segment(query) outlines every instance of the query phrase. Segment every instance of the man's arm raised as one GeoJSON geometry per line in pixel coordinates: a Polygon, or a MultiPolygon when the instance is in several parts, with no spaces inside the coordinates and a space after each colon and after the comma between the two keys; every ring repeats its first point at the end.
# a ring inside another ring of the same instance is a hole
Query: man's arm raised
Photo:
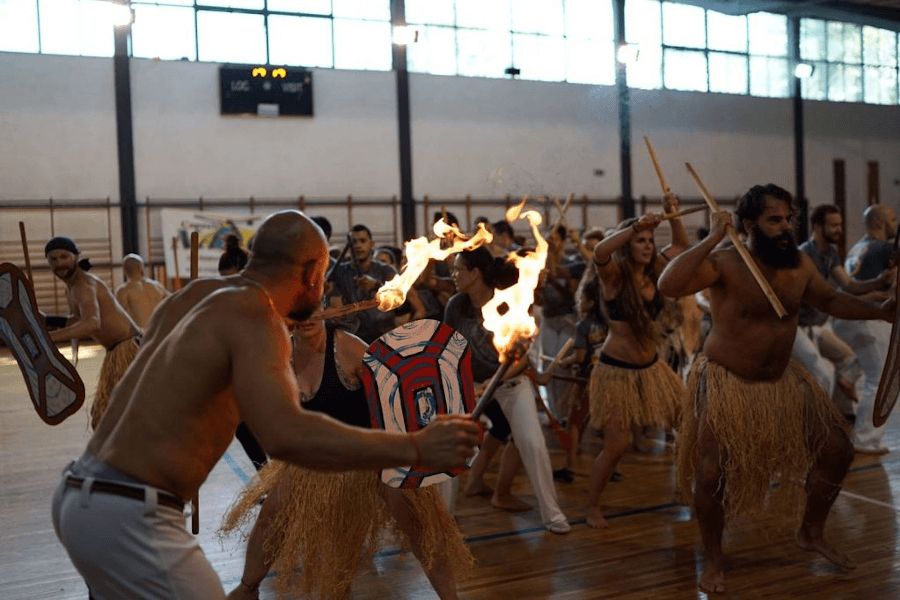
{"type": "Polygon", "coordinates": [[[708,257],[725,236],[725,226],[731,224],[731,213],[724,211],[719,211],[711,215],[712,225],[710,233],[704,240],[673,258],[663,271],[658,280],[658,289],[663,295],[671,297],[680,297],[696,293],[708,287],[717,281],[719,277],[719,273],[716,263],[708,257]]]}
{"type": "Polygon", "coordinates": [[[363,470],[417,464],[439,469],[464,466],[467,459],[473,454],[478,435],[478,426],[473,422],[462,419],[440,419],[414,435],[400,435],[348,426],[323,414],[304,410],[299,406],[297,385],[289,362],[290,350],[287,333],[278,316],[257,306],[242,310],[228,336],[229,352],[232,358],[232,381],[234,394],[241,416],[258,438],[263,448],[270,456],[309,468],[321,470],[363,470]]]}

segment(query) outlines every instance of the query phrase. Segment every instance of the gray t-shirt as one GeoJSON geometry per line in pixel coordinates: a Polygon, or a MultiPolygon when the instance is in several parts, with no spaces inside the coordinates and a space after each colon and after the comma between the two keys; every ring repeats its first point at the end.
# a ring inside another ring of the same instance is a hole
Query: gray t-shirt
{"type": "MultiPolygon", "coordinates": [[[[379,287],[397,275],[397,271],[391,266],[376,260],[372,260],[368,270],[364,272],[356,265],[352,263],[341,263],[334,270],[334,285],[335,293],[340,295],[342,302],[346,305],[374,298],[378,288],[366,291],[362,290],[354,280],[361,275],[367,275],[378,281],[379,287]]],[[[355,314],[348,325],[358,337],[370,344],[383,334],[393,329],[394,325],[394,311],[384,312],[375,307],[355,314]]]]}
{"type": "MultiPolygon", "coordinates": [[[[834,268],[840,265],[840,258],[835,244],[829,244],[826,252],[821,251],[811,238],[799,246],[800,250],[809,255],[817,269],[824,279],[834,286],[834,282],[830,278],[831,273],[834,268]]],[[[799,318],[799,326],[807,326],[822,325],[827,321],[828,315],[816,309],[804,302],[801,307],[799,318]]]]}
{"type": "Polygon", "coordinates": [[[893,248],[891,243],[875,239],[867,235],[855,244],[847,254],[845,261],[845,269],[852,278],[859,280],[866,280],[873,279],[881,275],[884,270],[888,268],[893,248]]]}
{"type": "Polygon", "coordinates": [[[468,342],[472,357],[472,366],[473,378],[477,383],[489,380],[500,366],[499,354],[493,344],[493,333],[484,328],[481,310],[474,307],[468,295],[464,293],[457,293],[449,299],[445,308],[444,322],[462,335],[468,342]]]}

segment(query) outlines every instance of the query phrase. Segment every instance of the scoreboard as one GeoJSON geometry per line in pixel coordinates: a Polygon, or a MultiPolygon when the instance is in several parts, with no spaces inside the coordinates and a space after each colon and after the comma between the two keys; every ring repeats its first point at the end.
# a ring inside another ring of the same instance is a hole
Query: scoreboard
{"type": "Polygon", "coordinates": [[[254,67],[220,67],[220,90],[221,114],[250,114],[264,116],[312,116],[312,73],[304,69],[264,66],[254,67]]]}

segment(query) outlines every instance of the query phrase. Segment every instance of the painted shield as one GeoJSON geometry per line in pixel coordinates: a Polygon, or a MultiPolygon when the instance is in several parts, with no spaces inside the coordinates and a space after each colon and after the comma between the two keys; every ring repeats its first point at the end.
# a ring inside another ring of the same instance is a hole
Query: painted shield
{"type": "MultiPolygon", "coordinates": [[[[371,344],[363,360],[365,368],[363,378],[370,407],[373,428],[399,433],[415,432],[424,427],[439,415],[459,415],[471,412],[475,403],[470,351],[466,339],[452,328],[437,321],[425,319],[405,324],[387,333],[371,344]]],[[[414,464],[410,466],[383,470],[381,476],[383,482],[395,488],[416,488],[442,482],[460,473],[464,469],[435,472],[414,464]]]]}
{"type": "Polygon", "coordinates": [[[0,265],[0,338],[6,346],[10,348],[22,372],[34,407],[41,419],[52,426],[58,424],[82,407],[85,396],[84,385],[74,366],[64,358],[50,338],[38,310],[33,289],[30,282],[18,268],[8,262],[0,265]]]}
{"type": "Polygon", "coordinates": [[[878,389],[875,398],[873,414],[873,424],[878,427],[884,424],[888,419],[900,395],[900,346],[900,311],[900,286],[897,287],[897,294],[898,310],[896,310],[892,327],[890,342],[878,389]]]}

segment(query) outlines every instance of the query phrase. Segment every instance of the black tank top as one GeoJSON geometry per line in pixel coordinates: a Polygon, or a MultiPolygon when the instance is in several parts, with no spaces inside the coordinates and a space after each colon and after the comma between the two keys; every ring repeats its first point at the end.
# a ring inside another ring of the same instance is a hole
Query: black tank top
{"type": "Polygon", "coordinates": [[[335,328],[327,325],[326,353],[322,378],[319,388],[314,396],[301,404],[305,409],[324,413],[346,424],[366,428],[371,428],[371,421],[366,394],[363,385],[354,390],[348,389],[342,382],[338,374],[335,358],[335,328]]]}

